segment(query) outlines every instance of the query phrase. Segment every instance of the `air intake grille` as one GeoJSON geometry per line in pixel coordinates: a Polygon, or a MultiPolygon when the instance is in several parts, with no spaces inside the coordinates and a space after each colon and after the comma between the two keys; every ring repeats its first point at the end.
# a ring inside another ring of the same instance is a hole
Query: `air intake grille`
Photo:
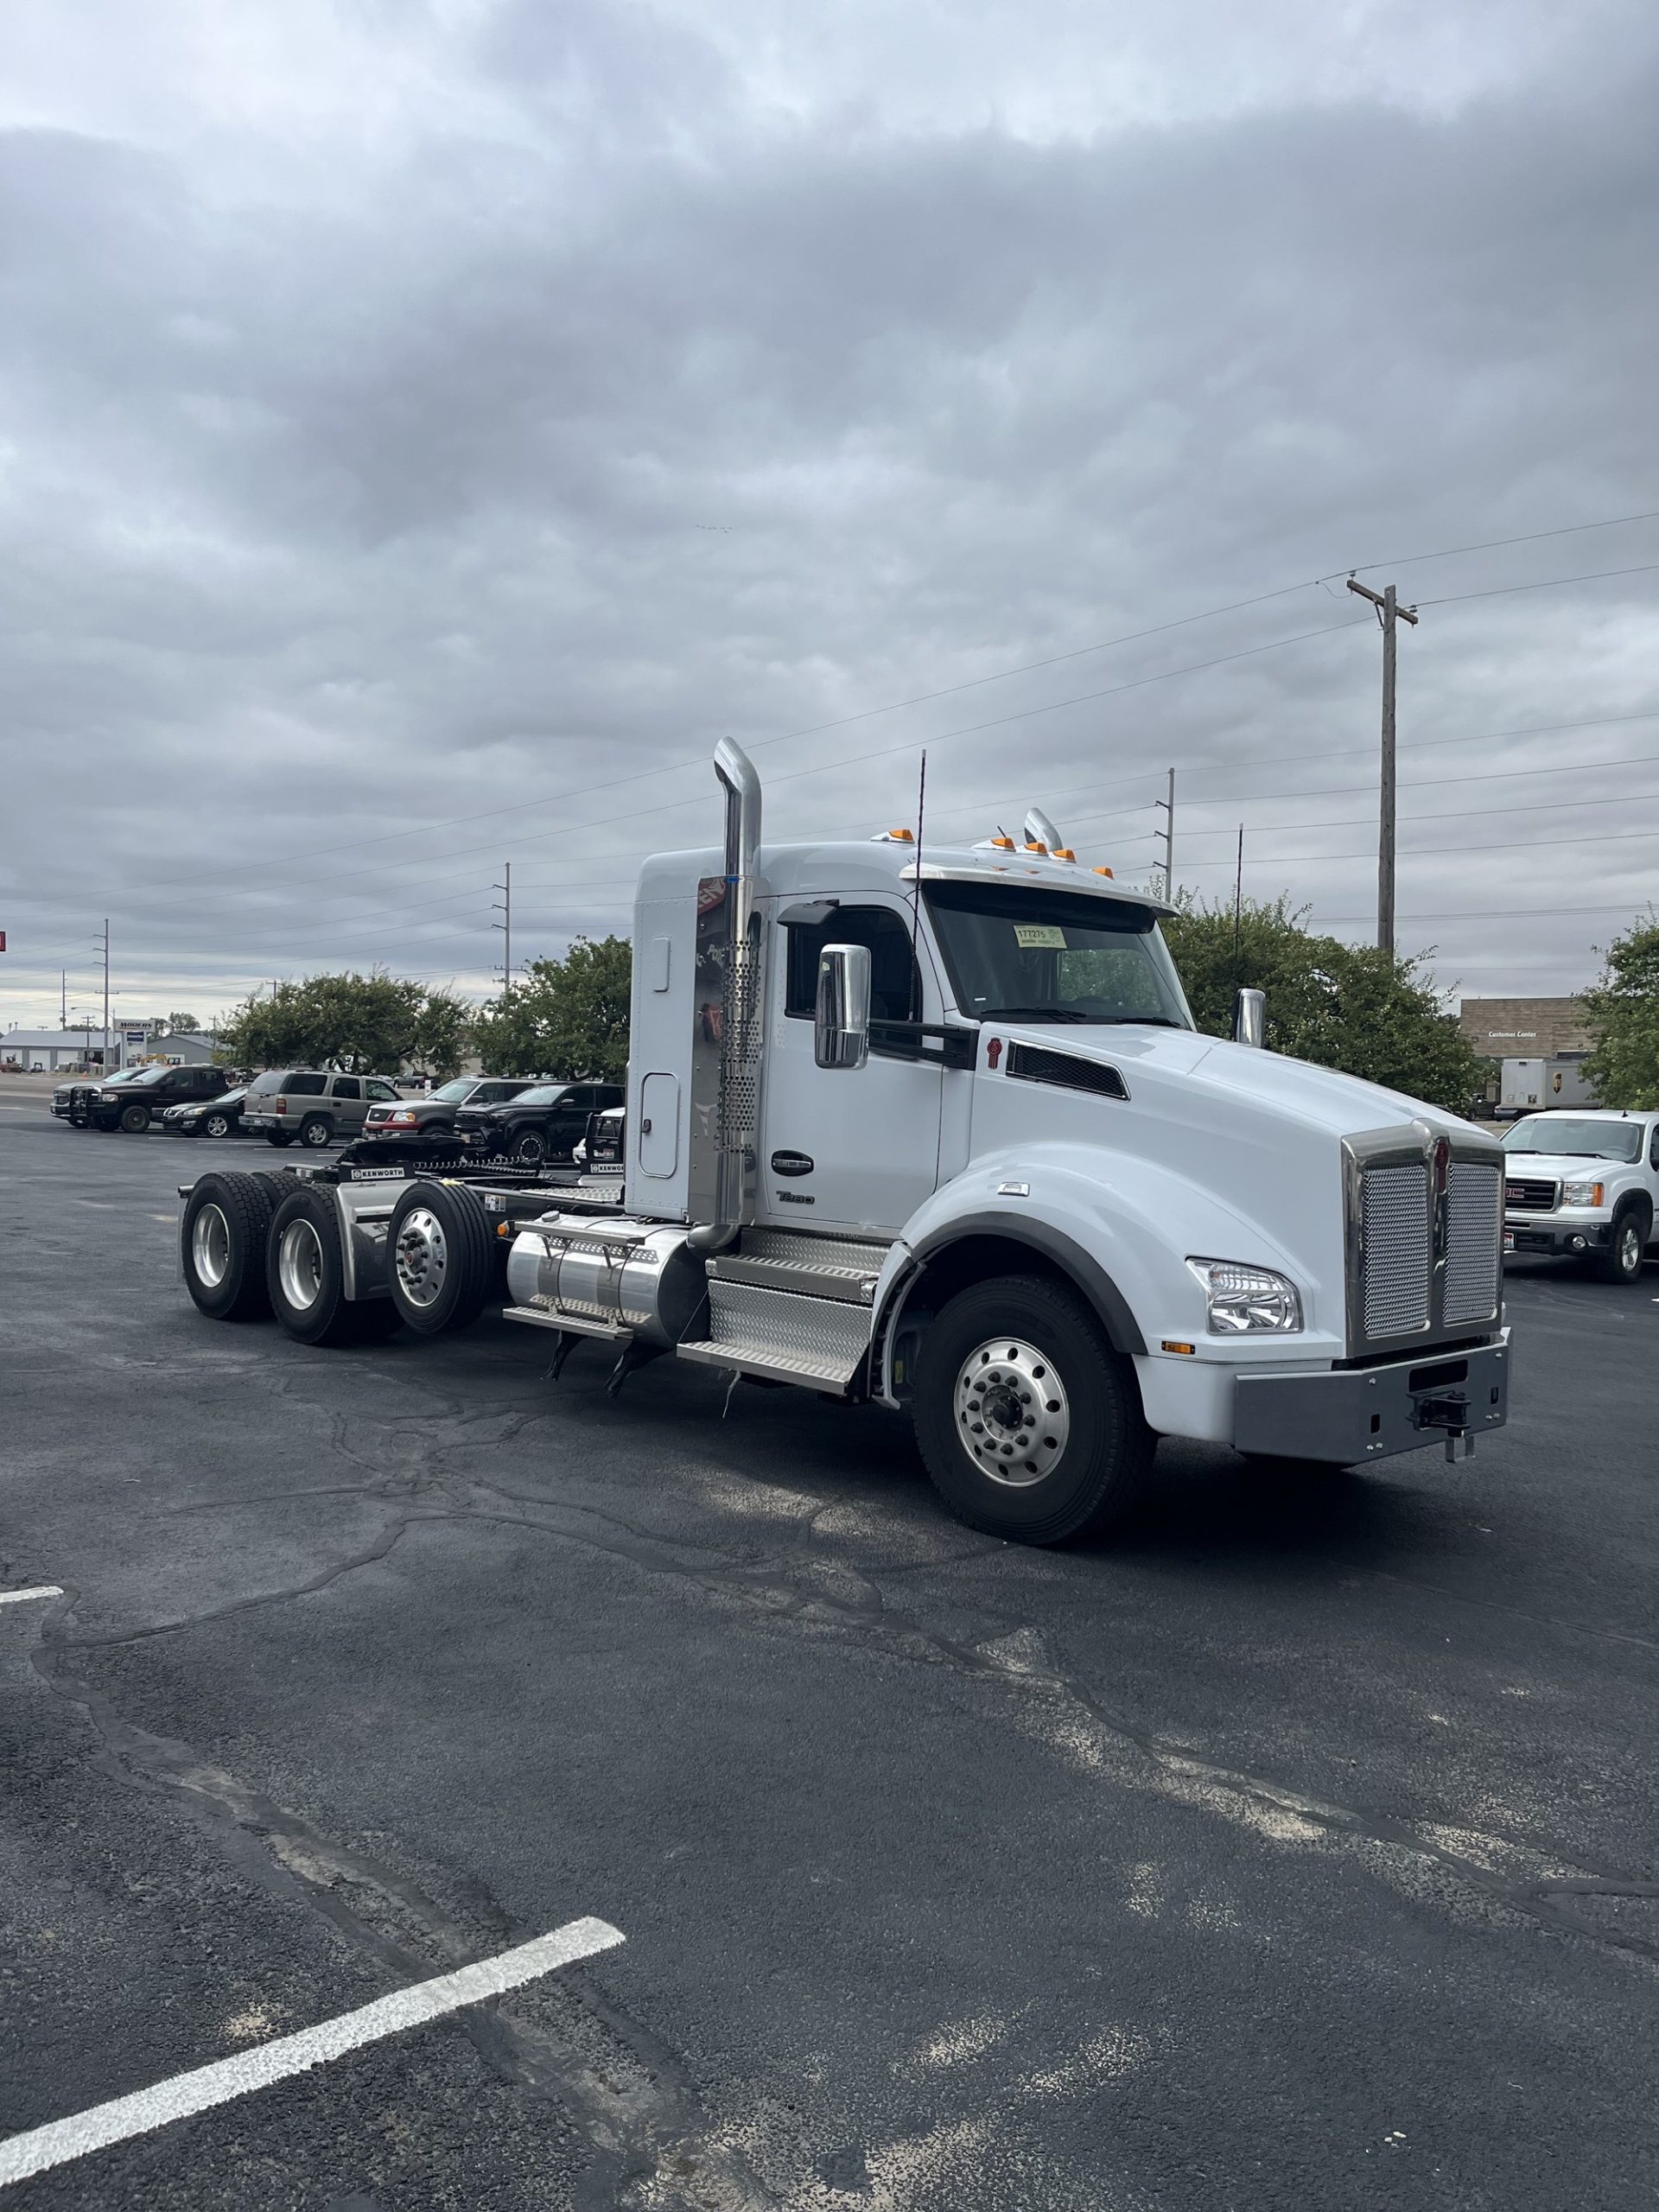
{"type": "Polygon", "coordinates": [[[1007,1065],[1008,1076],[1056,1086],[1071,1088],[1119,1100],[1128,1100],[1128,1091],[1116,1067],[1047,1048],[1015,1041],[1010,1047],[1007,1065]]]}
{"type": "Polygon", "coordinates": [[[1505,1200],[1507,1205],[1518,1211],[1552,1211],[1556,1205],[1558,1187],[1555,1180],[1541,1179],[1510,1179],[1505,1185],[1505,1200]]]}
{"type": "Polygon", "coordinates": [[[1363,1243],[1363,1319],[1366,1337],[1374,1341],[1427,1326],[1429,1317],[1429,1230],[1427,1166],[1421,1163],[1370,1167],[1363,1177],[1361,1208],[1363,1243]]]}
{"type": "Polygon", "coordinates": [[[1446,1246],[1444,1289],[1444,1319],[1453,1325],[1491,1319],[1498,1306],[1501,1264],[1500,1167],[1495,1164],[1455,1161],[1448,1168],[1446,1246]]]}

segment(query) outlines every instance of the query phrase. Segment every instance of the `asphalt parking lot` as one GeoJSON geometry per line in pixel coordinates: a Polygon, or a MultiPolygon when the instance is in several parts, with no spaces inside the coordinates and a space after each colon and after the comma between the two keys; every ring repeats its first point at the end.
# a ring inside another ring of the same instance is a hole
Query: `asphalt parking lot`
{"type": "Polygon", "coordinates": [[[1430,1450],[1334,1483],[1266,1479],[1226,1452],[1164,1447],[1157,1495],[1114,1544],[1049,1554],[1000,1546],[942,1517],[903,1427],[886,1416],[750,1389],[664,1361],[607,1401],[600,1355],[579,1351],[556,1387],[541,1338],[489,1318],[464,1337],[325,1353],[197,1315],[173,1262],[175,1185],[205,1166],[276,1164],[267,1148],[73,1132],[18,1085],[0,1090],[0,1592],[60,1587],[0,1612],[0,2139],[232,2057],[591,1916],[626,1939],[501,1996],[353,2049],[256,2092],[0,2189],[7,2208],[603,2208],[994,2212],[1651,2206],[1656,2190],[1658,1506],[1659,1268],[1624,1292],[1529,1263],[1510,1276],[1518,1350],[1511,1427],[1454,1469],[1430,1450]]]}

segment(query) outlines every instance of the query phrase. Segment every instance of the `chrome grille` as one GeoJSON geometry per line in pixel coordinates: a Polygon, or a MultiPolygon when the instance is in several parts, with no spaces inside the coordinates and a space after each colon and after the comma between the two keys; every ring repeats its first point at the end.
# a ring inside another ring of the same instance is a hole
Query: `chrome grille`
{"type": "Polygon", "coordinates": [[[1429,1318],[1430,1230],[1427,1203],[1427,1167],[1421,1163],[1370,1166],[1362,1176],[1361,1198],[1363,1324],[1367,1338],[1376,1340],[1427,1327],[1429,1318]]]}
{"type": "Polygon", "coordinates": [[[1510,1178],[1505,1183],[1505,1200],[1508,1206],[1517,1211],[1554,1211],[1558,1200],[1558,1184],[1552,1179],[1510,1178]]]}
{"type": "Polygon", "coordinates": [[[1498,1306],[1501,1264],[1501,1168],[1496,1164],[1454,1160],[1448,1166],[1446,1199],[1446,1239],[1443,1315],[1447,1325],[1491,1319],[1498,1306]]]}

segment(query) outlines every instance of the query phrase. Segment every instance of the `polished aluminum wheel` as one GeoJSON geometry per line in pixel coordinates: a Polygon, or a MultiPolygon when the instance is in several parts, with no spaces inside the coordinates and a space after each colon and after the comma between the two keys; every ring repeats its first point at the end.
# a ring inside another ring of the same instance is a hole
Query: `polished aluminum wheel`
{"type": "Polygon", "coordinates": [[[283,1297],[294,1312],[304,1312],[315,1306],[322,1293],[323,1255],[320,1239],[313,1223],[299,1217],[290,1222],[283,1231],[278,1252],[278,1276],[283,1297]]]}
{"type": "Polygon", "coordinates": [[[1621,1273],[1633,1280],[1640,1274],[1643,1258],[1643,1241],[1636,1219],[1628,1217],[1621,1225],[1617,1251],[1617,1261],[1621,1273]]]}
{"type": "Polygon", "coordinates": [[[1003,1337],[984,1342],[970,1354],[959,1370],[955,1395],[958,1432],[964,1447],[984,1474],[1007,1487],[1025,1487],[1042,1479],[1063,1457],[1070,1431],[1069,1403],[1063,1383],[1050,1358],[1039,1350],[1019,1339],[1003,1337]]]}
{"type": "Polygon", "coordinates": [[[442,1292],[448,1269],[448,1250],[443,1226],[435,1215],[425,1207],[416,1207],[406,1215],[399,1230],[394,1260],[399,1288],[410,1306],[423,1309],[433,1305],[442,1292]]]}
{"type": "Polygon", "coordinates": [[[230,1235],[226,1217],[218,1205],[206,1204],[196,1215],[191,1232],[191,1259],[197,1280],[207,1288],[217,1288],[226,1278],[230,1257],[230,1235]]]}

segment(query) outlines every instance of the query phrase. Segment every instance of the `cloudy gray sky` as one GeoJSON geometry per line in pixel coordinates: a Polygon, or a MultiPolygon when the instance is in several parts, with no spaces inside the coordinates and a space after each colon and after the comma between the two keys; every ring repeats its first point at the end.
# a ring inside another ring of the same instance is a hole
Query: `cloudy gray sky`
{"type": "Polygon", "coordinates": [[[118,1012],[215,1011],[265,977],[374,962],[480,993],[492,987],[491,883],[513,861],[517,958],[626,925],[636,858],[715,833],[708,750],[724,730],[758,748],[775,833],[863,832],[912,815],[918,747],[929,744],[930,827],[976,836],[1041,802],[1087,857],[1144,874],[1166,766],[1179,767],[1177,878],[1220,896],[1244,822],[1247,890],[1290,893],[1340,935],[1363,937],[1372,916],[1377,637],[1340,574],[1357,563],[1424,605],[1402,649],[1401,939],[1468,993],[1573,988],[1659,884],[1659,518],[1419,559],[1659,508],[1654,397],[1659,353],[1659,16],[1642,3],[1165,0],[841,0],[833,7],[766,0],[204,0],[151,9],[12,0],[0,100],[0,1026],[96,1001],[92,938],[110,915],[118,1012]]]}

